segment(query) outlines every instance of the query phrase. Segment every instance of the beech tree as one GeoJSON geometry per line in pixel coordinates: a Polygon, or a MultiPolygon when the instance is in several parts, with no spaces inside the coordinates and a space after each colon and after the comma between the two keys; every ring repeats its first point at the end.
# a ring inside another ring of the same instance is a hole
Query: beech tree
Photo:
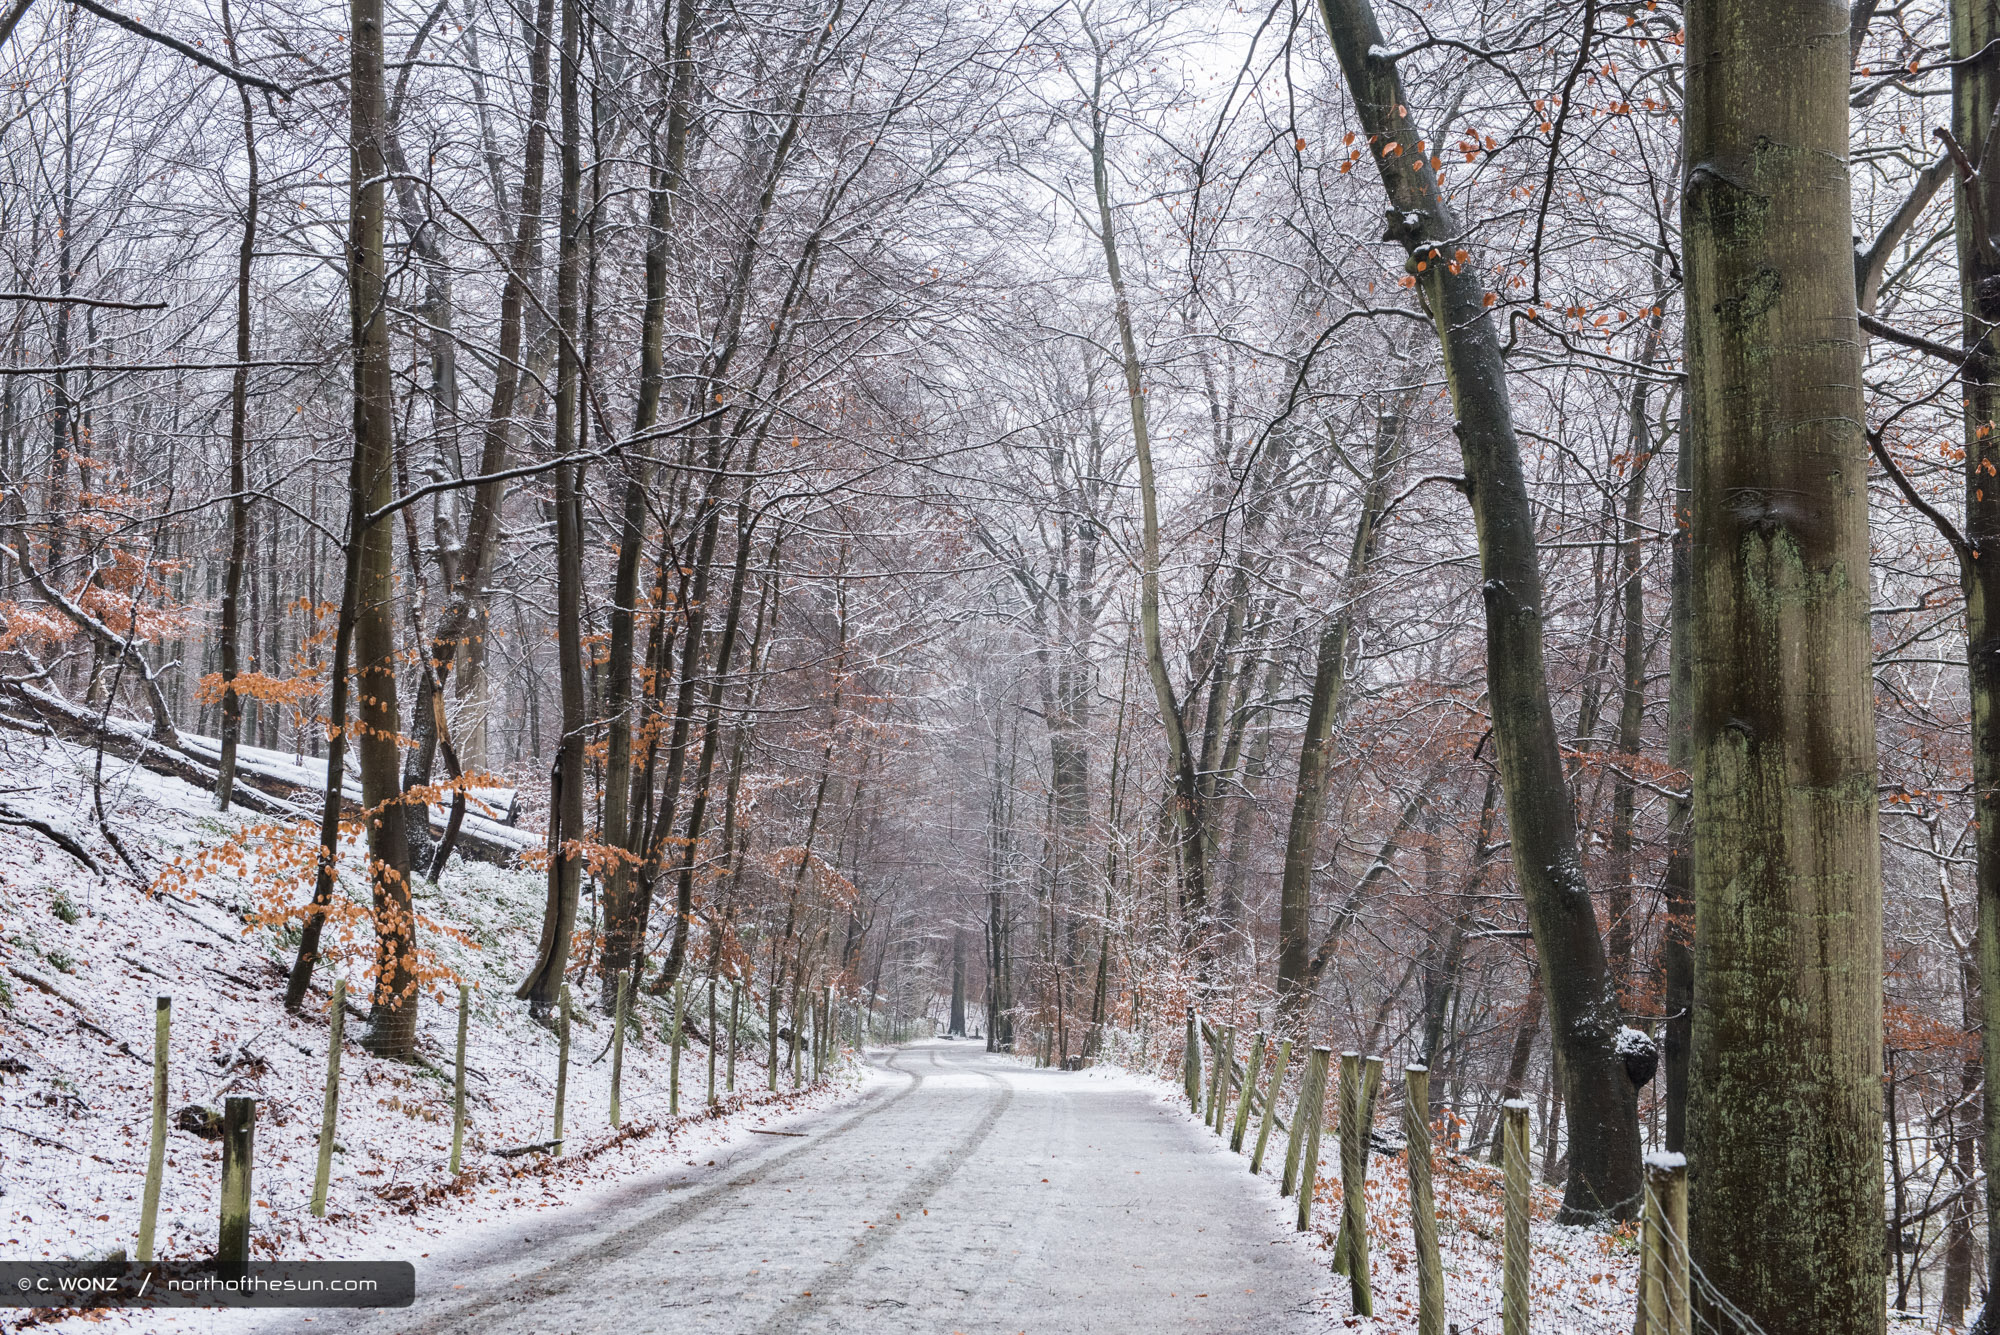
{"type": "Polygon", "coordinates": [[[1870,657],[1867,461],[1854,267],[1849,257],[1846,12],[1836,4],[1747,5],[1705,0],[1689,7],[1685,222],[1688,305],[1693,793],[1694,1009],[1688,1148],[1692,1162],[1691,1249],[1710,1280],[1768,1331],[1881,1329],[1883,1322],[1881,1123],[1881,883],[1870,657]]]}

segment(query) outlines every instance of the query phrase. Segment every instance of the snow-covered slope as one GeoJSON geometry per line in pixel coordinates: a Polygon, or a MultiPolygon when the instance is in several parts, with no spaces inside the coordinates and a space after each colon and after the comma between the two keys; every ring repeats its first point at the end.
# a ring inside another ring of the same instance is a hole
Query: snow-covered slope
{"type": "MultiPolygon", "coordinates": [[[[370,1059],[355,1042],[365,1026],[350,1013],[328,1217],[308,1213],[329,1037],[324,972],[301,1017],[286,1016],[280,1003],[289,943],[277,929],[245,927],[250,887],[232,874],[197,879],[188,897],[148,894],[99,829],[93,755],[47,738],[0,732],[0,802],[15,820],[39,821],[73,840],[106,874],[97,875],[44,834],[0,814],[0,1191],[0,1256],[97,1258],[135,1246],[148,1133],[155,994],[173,997],[170,1109],[245,1093],[258,1098],[253,1229],[255,1255],[394,1258],[433,1232],[573,1198],[615,1177],[684,1161],[717,1136],[850,1095],[850,1077],[798,1094],[766,1095],[759,1049],[746,1033],[736,1097],[723,1103],[724,1118],[669,1117],[664,1008],[644,1002],[646,1037],[627,1042],[620,1135],[608,1126],[610,1023],[587,1013],[576,1026],[567,1091],[567,1156],[500,1158],[492,1150],[549,1139],[557,1060],[555,1036],[529,1020],[511,994],[536,941],[544,891],[540,873],[456,860],[437,888],[419,884],[418,911],[457,934],[428,933],[437,960],[475,988],[469,1044],[467,1173],[448,1175],[455,1001],[423,1000],[418,1065],[370,1059]]],[[[101,804],[115,836],[150,879],[173,857],[222,840],[261,818],[218,817],[209,793],[107,758],[101,804]]],[[[206,1255],[216,1244],[220,1148],[184,1130],[170,1131],[156,1252],[165,1258],[206,1255]]],[[[707,1050],[691,1042],[682,1061],[682,1113],[703,1109],[707,1050]]],[[[353,941],[342,967],[355,994],[365,996],[366,941],[353,941]]]]}

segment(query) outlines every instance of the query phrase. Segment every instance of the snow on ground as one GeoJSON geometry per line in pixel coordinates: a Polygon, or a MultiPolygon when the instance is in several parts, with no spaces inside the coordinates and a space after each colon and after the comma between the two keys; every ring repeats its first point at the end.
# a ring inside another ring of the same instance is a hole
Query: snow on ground
{"type": "MultiPolygon", "coordinates": [[[[1417,1276],[1405,1157],[1401,1153],[1369,1155],[1367,1197],[1373,1318],[1353,1316],[1346,1279],[1331,1275],[1331,1259],[1342,1206],[1338,1141],[1331,1128],[1323,1135],[1312,1219],[1313,1245],[1331,1279],[1334,1297],[1319,1300],[1329,1329],[1375,1335],[1415,1335],[1417,1328],[1417,1276]]],[[[1638,1249],[1635,1226],[1585,1230],[1555,1223],[1561,1192],[1537,1182],[1532,1191],[1531,1317],[1536,1328],[1572,1335],[1627,1335],[1635,1316],[1638,1249]]],[[[1433,1186],[1445,1290],[1446,1324],[1464,1335],[1499,1335],[1503,1176],[1499,1168],[1463,1155],[1436,1155],[1433,1186]]],[[[1274,1128],[1263,1166],[1276,1228],[1290,1233],[1296,1226],[1296,1201],[1277,1196],[1285,1149],[1284,1133],[1274,1128]]],[[[1127,1053],[1116,1078],[1139,1080],[1194,1123],[1177,1071],[1155,1072],[1127,1053]]],[[[1396,1132],[1400,1112],[1394,1097],[1386,1093],[1378,1100],[1377,1137],[1396,1132]]],[[[1217,1153],[1229,1154],[1227,1136],[1211,1136],[1217,1153]]],[[[1245,1150],[1255,1138],[1254,1117],[1245,1150]]]]}
{"type": "MultiPolygon", "coordinates": [[[[566,1100],[567,1155],[500,1158],[492,1150],[550,1139],[558,1042],[511,997],[536,941],[546,882],[540,873],[456,860],[435,890],[419,882],[418,911],[463,937],[429,933],[438,960],[475,988],[468,1046],[466,1174],[448,1175],[456,1003],[424,998],[417,1065],[373,1059],[356,1042],[366,1025],[350,1011],[342,1067],[342,1100],[326,1219],[309,1214],[326,1067],[328,991],[316,986],[301,1017],[286,1016],[280,1003],[290,944],[277,930],[244,926],[251,888],[228,873],[202,877],[189,898],[147,894],[124,870],[96,822],[90,751],[0,733],[0,804],[69,833],[108,872],[100,878],[34,830],[0,822],[0,1257],[97,1259],[135,1246],[149,1128],[154,995],[174,997],[169,1109],[245,1093],[258,1098],[252,1255],[338,1259],[411,1257],[472,1226],[584,1199],[610,1181],[695,1161],[718,1145],[794,1114],[856,1098],[863,1077],[849,1067],[821,1088],[767,1094],[759,1039],[744,1038],[736,1092],[714,1119],[703,1115],[708,1052],[691,1039],[681,1061],[681,1119],[669,1118],[665,1006],[642,1000],[645,1036],[627,1038],[620,1134],[608,1127],[609,1020],[585,1011],[575,1024],[566,1100]]],[[[150,878],[178,853],[218,842],[260,818],[216,815],[210,794],[107,758],[102,799],[115,833],[150,878]]],[[[163,1258],[208,1255],[216,1244],[220,1146],[178,1129],[170,1130],[155,1254],[163,1258]]],[[[365,940],[342,963],[352,996],[365,996],[365,940]]]]}

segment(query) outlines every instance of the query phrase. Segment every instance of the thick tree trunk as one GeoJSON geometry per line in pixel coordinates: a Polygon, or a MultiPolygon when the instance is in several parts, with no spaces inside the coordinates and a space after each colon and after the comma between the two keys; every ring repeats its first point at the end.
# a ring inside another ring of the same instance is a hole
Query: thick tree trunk
{"type": "MultiPolygon", "coordinates": [[[[365,1047],[378,1055],[404,1057],[414,1051],[418,1006],[414,920],[400,771],[393,525],[376,521],[359,531],[354,609],[354,640],[359,707],[356,727],[373,888],[376,936],[376,979],[365,1047]]],[[[354,364],[354,448],[357,456],[351,505],[363,515],[382,509],[394,500],[393,413],[385,259],[385,176],[382,0],[352,0],[350,45],[351,129],[351,208],[348,264],[354,364]]]]}
{"type": "Polygon", "coordinates": [[[1483,264],[1460,244],[1465,233],[1442,196],[1368,0],[1321,0],[1321,8],[1390,201],[1388,237],[1401,243],[1440,338],[1479,545],[1485,607],[1490,710],[1513,846],[1511,857],[1540,959],[1554,1048],[1559,1052],[1571,1155],[1562,1217],[1573,1222],[1635,1213],[1641,1188],[1636,1091],[1615,1044],[1621,1017],[1578,847],[1574,812],[1565,780],[1543,663],[1541,583],[1536,537],[1497,333],[1479,279],[1483,264]]]}
{"type": "Polygon", "coordinates": [[[1691,486],[1695,1009],[1688,1131],[1692,1257],[1715,1287],[1771,1335],[1884,1329],[1881,905],[1869,603],[1868,466],[1850,226],[1847,9],[1832,0],[1697,0],[1688,7],[1684,239],[1691,486]]]}

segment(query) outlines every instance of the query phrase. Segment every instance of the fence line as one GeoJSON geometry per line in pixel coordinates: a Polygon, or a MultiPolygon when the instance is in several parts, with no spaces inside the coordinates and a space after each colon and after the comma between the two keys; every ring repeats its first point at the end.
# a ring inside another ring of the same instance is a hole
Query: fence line
{"type": "MultiPolygon", "coordinates": [[[[1473,1335],[1498,1317],[1498,1335],[1530,1335],[1533,1314],[1531,1230],[1533,1184],[1529,1105],[1525,1100],[1509,1099],[1501,1105],[1499,1134],[1502,1175],[1500,1305],[1465,1324],[1447,1324],[1447,1305],[1437,1219],[1433,1134],[1429,1112],[1429,1070],[1416,1064],[1405,1068],[1400,1125],[1405,1146],[1417,1287],[1417,1335],[1473,1335]]],[[[1633,1335],[1763,1335],[1691,1265],[1686,1239],[1687,1185],[1685,1161],[1678,1155],[1649,1155],[1641,1239],[1641,1279],[1633,1335]]],[[[1192,1112],[1218,1134],[1235,1114],[1230,1150],[1244,1152],[1249,1116],[1261,1108],[1260,1126],[1249,1151],[1251,1172],[1260,1174],[1272,1127],[1282,1124],[1277,1107],[1294,1046],[1290,1038],[1273,1043],[1256,1031],[1236,1087],[1231,1028],[1205,1024],[1190,1006],[1181,1060],[1183,1084],[1192,1112]],[[1212,1069],[1202,1072],[1203,1046],[1208,1048],[1212,1069]]],[[[1374,1316],[1366,1195],[1367,1167],[1376,1101],[1384,1075],[1382,1059],[1351,1052],[1341,1055],[1337,1109],[1342,1203],[1332,1257],[1333,1271],[1348,1278],[1355,1317],[1374,1316]]],[[[1330,1072],[1330,1048],[1309,1048],[1291,1118],[1279,1195],[1297,1195],[1297,1228],[1309,1229],[1330,1072]]]]}
{"type": "MultiPolygon", "coordinates": [[[[247,1263],[253,1203],[252,1178],[257,1097],[228,1096],[220,1125],[223,1155],[220,1221],[216,1259],[227,1266],[247,1263]]],[[[168,1120],[172,998],[164,993],[156,997],[150,1136],[135,1255],[141,1265],[155,1260],[158,1209],[165,1175],[168,1120]]],[[[346,1006],[346,981],[333,981],[326,1078],[309,1212],[318,1218],[326,1215],[337,1129],[346,1006]]],[[[858,1042],[879,1036],[875,1017],[858,1009],[843,1012],[832,989],[811,1007],[814,1084],[819,1083],[837,1055],[844,1020],[858,1042]]],[[[562,1154],[573,1015],[570,986],[565,983],[560,992],[555,1026],[558,1045],[556,1085],[552,1103],[552,1138],[544,1142],[489,1150],[504,1159],[530,1153],[562,1154]]],[[[453,1113],[448,1176],[461,1176],[466,1124],[466,1080],[471,988],[460,982],[452,1092],[453,1113]]],[[[616,986],[608,1122],[613,1131],[620,1130],[623,1041],[632,998],[631,977],[621,971],[616,986]]],[[[741,986],[732,979],[728,1080],[733,1091],[737,1022],[740,1018],[741,986]]],[[[675,1022],[671,1048],[675,1061],[669,1076],[670,1116],[678,1116],[678,1058],[681,1048],[681,1024],[675,1022]]],[[[710,1071],[715,1071],[716,1027],[712,1022],[708,1037],[710,1071]]],[[[794,1017],[794,1060],[799,1050],[800,1018],[794,1017]]],[[[708,1113],[721,1108],[711,1083],[708,1113]]],[[[805,1088],[795,1068],[795,1088],[805,1088]]]]}

